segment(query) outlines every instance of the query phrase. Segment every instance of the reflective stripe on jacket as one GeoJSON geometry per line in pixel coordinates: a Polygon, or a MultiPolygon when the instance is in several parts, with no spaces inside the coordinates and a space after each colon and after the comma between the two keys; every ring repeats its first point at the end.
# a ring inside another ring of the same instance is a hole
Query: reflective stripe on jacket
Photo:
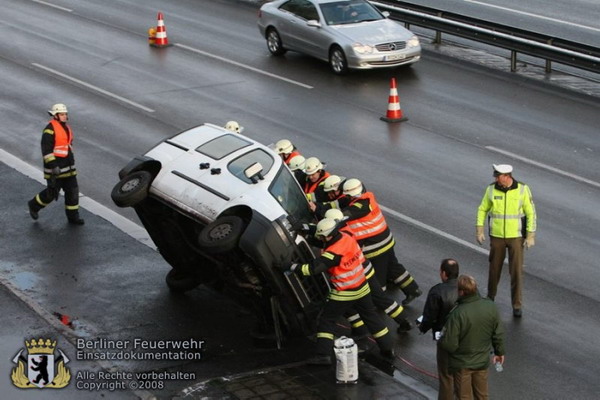
{"type": "Polygon", "coordinates": [[[505,191],[497,188],[495,183],[488,186],[478,209],[476,226],[484,226],[486,215],[488,216],[490,236],[501,238],[512,238],[523,237],[526,232],[536,232],[536,214],[531,192],[529,188],[526,184],[517,182],[509,189],[505,191]]]}
{"type": "Polygon", "coordinates": [[[67,129],[65,130],[60,122],[54,119],[49,122],[53,128],[54,134],[54,146],[53,153],[55,157],[59,157],[64,158],[68,156],[70,148],[72,141],[72,132],[69,126],[65,124],[67,129]]]}
{"type": "Polygon", "coordinates": [[[387,224],[378,204],[372,192],[365,192],[351,201],[350,206],[360,200],[368,199],[369,203],[369,213],[362,217],[348,221],[347,225],[352,231],[356,240],[360,241],[377,235],[383,233],[388,228],[387,224]]]}
{"type": "Polygon", "coordinates": [[[364,272],[363,264],[366,260],[357,242],[348,234],[341,232],[342,238],[326,248],[324,252],[321,256],[333,258],[335,254],[341,257],[338,265],[331,267],[328,271],[330,275],[330,281],[336,289],[341,291],[356,288],[362,285],[366,280],[364,272]]]}

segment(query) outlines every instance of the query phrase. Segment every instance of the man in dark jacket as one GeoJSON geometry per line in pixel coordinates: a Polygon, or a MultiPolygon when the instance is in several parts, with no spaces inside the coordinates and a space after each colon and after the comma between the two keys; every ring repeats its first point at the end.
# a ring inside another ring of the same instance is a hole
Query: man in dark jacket
{"type": "Polygon", "coordinates": [[[450,313],[447,321],[442,332],[441,347],[449,353],[449,370],[453,373],[455,395],[460,399],[488,399],[488,369],[490,361],[490,349],[494,351],[493,362],[504,364],[504,332],[496,305],[492,300],[480,297],[475,279],[471,276],[461,275],[458,279],[458,304],[450,313]]]}
{"type": "Polygon", "coordinates": [[[459,272],[459,266],[457,261],[453,259],[443,259],[440,268],[440,277],[442,281],[431,288],[428,294],[424,308],[422,318],[418,326],[421,333],[425,333],[431,329],[433,337],[437,344],[436,354],[439,384],[438,395],[438,400],[454,400],[454,394],[453,376],[448,370],[448,364],[449,354],[440,346],[439,337],[446,321],[448,315],[454,306],[458,298],[457,280],[459,272]]]}

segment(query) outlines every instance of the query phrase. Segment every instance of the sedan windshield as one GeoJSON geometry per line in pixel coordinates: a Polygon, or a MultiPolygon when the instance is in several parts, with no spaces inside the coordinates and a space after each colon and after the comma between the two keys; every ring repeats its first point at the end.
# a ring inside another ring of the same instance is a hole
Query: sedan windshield
{"type": "Polygon", "coordinates": [[[321,4],[320,7],[322,12],[328,25],[333,25],[348,24],[369,21],[379,20],[384,18],[380,12],[370,4],[362,0],[347,0],[337,2],[321,4]]]}

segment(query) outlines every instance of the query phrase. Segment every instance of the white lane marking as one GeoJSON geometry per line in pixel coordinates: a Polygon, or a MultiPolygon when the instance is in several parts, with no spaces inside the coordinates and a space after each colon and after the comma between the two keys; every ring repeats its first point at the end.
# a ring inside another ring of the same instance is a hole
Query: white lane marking
{"type": "Polygon", "coordinates": [[[600,32],[600,28],[597,28],[570,22],[540,15],[522,11],[517,10],[505,7],[494,5],[474,0],[463,0],[466,2],[472,3],[480,5],[498,9],[514,13],[533,17],[549,21],[568,25],[584,29],[600,32]]]}
{"type": "MultiPolygon", "coordinates": [[[[138,241],[156,251],[156,247],[145,229],[141,226],[113,211],[92,199],[80,193],[80,205],[94,214],[100,216],[114,225],[122,231],[138,241]]],[[[14,169],[44,185],[46,184],[42,171],[29,164],[0,148],[0,159],[10,167],[14,169]]]]}
{"type": "Polygon", "coordinates": [[[31,0],[34,2],[44,5],[52,7],[58,9],[68,12],[72,12],[74,10],[52,4],[44,1],[38,0],[31,0]]]}
{"type": "Polygon", "coordinates": [[[600,183],[565,171],[548,165],[535,161],[505,150],[500,149],[493,146],[485,146],[485,148],[491,151],[502,154],[521,161],[531,165],[533,165],[561,175],[590,185],[596,187],[600,188],[600,183]]]}
{"type": "Polygon", "coordinates": [[[461,245],[469,248],[473,250],[482,254],[488,255],[488,250],[466,241],[455,236],[440,230],[403,214],[391,209],[380,204],[380,208],[387,213],[393,216],[402,221],[437,235],[461,245]]]}
{"type": "Polygon", "coordinates": [[[53,74],[64,78],[83,86],[120,101],[141,109],[147,112],[156,112],[154,110],[135,102],[103,89],[93,85],[85,82],[56,70],[37,63],[32,63],[32,65],[36,67],[44,70],[53,74]]]}
{"type": "Polygon", "coordinates": [[[271,77],[277,79],[299,86],[308,89],[313,89],[313,86],[312,86],[296,81],[274,74],[252,67],[245,64],[241,63],[222,57],[188,46],[183,44],[175,43],[174,45],[183,49],[225,62],[248,70],[271,77]]]}

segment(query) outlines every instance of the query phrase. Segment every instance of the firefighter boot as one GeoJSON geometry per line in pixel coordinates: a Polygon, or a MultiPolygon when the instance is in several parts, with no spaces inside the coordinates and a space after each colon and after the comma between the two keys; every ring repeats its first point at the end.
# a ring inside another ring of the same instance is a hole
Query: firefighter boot
{"type": "Polygon", "coordinates": [[[29,214],[33,220],[38,220],[39,216],[38,211],[40,210],[36,208],[36,205],[34,201],[32,200],[31,199],[28,203],[29,214]]]}
{"type": "Polygon", "coordinates": [[[398,317],[395,319],[398,324],[397,333],[405,333],[411,330],[412,328],[412,324],[405,318],[398,317]]]}
{"type": "Polygon", "coordinates": [[[84,225],[85,221],[77,214],[76,215],[68,217],[68,223],[74,225],[84,225]]]}
{"type": "Polygon", "coordinates": [[[422,292],[418,287],[407,294],[406,293],[406,298],[402,301],[402,305],[405,306],[406,306],[412,302],[413,300],[422,295],[422,292]]]}

